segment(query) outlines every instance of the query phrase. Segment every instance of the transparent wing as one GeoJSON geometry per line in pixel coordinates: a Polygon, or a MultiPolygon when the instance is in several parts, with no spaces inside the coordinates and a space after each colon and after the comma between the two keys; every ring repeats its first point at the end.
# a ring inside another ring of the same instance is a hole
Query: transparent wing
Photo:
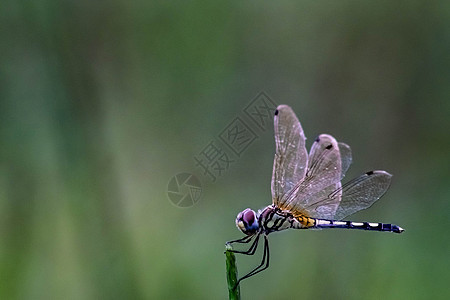
{"type": "Polygon", "coordinates": [[[325,219],[333,219],[334,215],[335,215],[340,202],[342,193],[341,190],[341,183],[340,182],[329,186],[319,192],[315,194],[309,199],[307,204],[297,205],[293,208],[293,214],[295,215],[299,214],[308,216],[309,217],[325,219]],[[331,197],[328,196],[334,192],[337,193],[331,197]]]}
{"type": "Polygon", "coordinates": [[[342,191],[342,199],[334,217],[335,219],[340,220],[361,210],[368,208],[385,194],[390,185],[392,175],[384,171],[370,171],[358,177],[343,185],[341,189],[342,191]]]}
{"type": "Polygon", "coordinates": [[[339,143],[338,143],[341,159],[341,181],[343,177],[344,178],[346,173],[350,166],[352,162],[352,154],[350,146],[349,146],[346,144],[341,142],[339,143]]]}
{"type": "Polygon", "coordinates": [[[276,149],[274,160],[273,173],[271,185],[273,203],[280,207],[280,202],[285,196],[298,182],[302,181],[305,175],[308,159],[308,155],[305,146],[305,136],[301,125],[292,109],[288,106],[284,105],[280,105],[275,112],[274,121],[274,126],[276,149]]]}
{"type": "Polygon", "coordinates": [[[331,135],[323,134],[316,139],[311,148],[308,164],[308,169],[304,179],[298,183],[281,202],[282,206],[281,208],[289,210],[295,214],[304,210],[304,208],[310,206],[315,199],[311,196],[320,192],[326,188],[339,182],[341,178],[341,158],[338,143],[331,135]]]}
{"type": "Polygon", "coordinates": [[[314,196],[317,201],[309,206],[304,208],[305,213],[309,216],[317,218],[332,219],[341,220],[350,215],[369,207],[375,202],[380,199],[389,187],[392,175],[384,171],[370,171],[352,180],[331,192],[327,196],[325,190],[321,193],[314,196]],[[333,209],[337,202],[337,207],[333,214],[333,209]]]}
{"type": "MultiPolygon", "coordinates": [[[[309,206],[305,207],[297,206],[293,209],[300,210],[305,215],[316,218],[331,219],[335,216],[338,207],[341,200],[342,192],[341,187],[341,183],[340,181],[327,187],[312,196],[307,202],[309,206]],[[333,193],[333,197],[328,197],[333,193]]],[[[352,159],[351,150],[349,146],[343,143],[338,143],[341,159],[341,179],[343,178],[351,163],[352,159]]]]}

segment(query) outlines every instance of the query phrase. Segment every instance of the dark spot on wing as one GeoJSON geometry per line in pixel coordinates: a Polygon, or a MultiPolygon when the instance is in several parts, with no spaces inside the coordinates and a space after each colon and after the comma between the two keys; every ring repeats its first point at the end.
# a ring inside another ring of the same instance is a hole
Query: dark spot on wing
{"type": "Polygon", "coordinates": [[[370,171],[366,173],[366,175],[370,175],[369,176],[374,174],[374,172],[372,171],[370,171]]]}
{"type": "Polygon", "coordinates": [[[278,115],[279,111],[277,110],[279,109],[275,110],[275,115],[278,115]]]}
{"type": "Polygon", "coordinates": [[[326,149],[329,150],[334,146],[331,144],[327,146],[326,149]]]}

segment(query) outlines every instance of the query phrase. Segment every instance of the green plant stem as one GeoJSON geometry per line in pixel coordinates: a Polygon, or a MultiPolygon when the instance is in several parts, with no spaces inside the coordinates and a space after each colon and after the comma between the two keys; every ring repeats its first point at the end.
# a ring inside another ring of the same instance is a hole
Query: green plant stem
{"type": "Polygon", "coordinates": [[[238,275],[238,273],[236,265],[236,261],[234,253],[231,251],[232,249],[231,245],[227,244],[226,245],[226,249],[225,253],[226,257],[226,267],[227,279],[229,295],[229,299],[237,300],[241,299],[240,294],[240,286],[238,285],[236,286],[238,275]]]}

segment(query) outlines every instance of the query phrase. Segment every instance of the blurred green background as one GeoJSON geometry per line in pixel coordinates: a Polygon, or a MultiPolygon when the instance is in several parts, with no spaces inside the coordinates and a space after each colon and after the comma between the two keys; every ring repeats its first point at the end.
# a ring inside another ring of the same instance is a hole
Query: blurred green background
{"type": "MultiPolygon", "coordinates": [[[[396,223],[407,229],[403,235],[354,231],[293,231],[271,235],[271,268],[241,284],[243,299],[302,298],[307,297],[345,299],[444,299],[450,297],[449,179],[450,119],[450,8],[447,1],[222,1],[21,1],[3,1],[0,10],[0,299],[226,299],[226,293],[224,242],[243,236],[234,226],[235,215],[246,207],[258,209],[271,203],[270,182],[274,150],[273,131],[271,126],[213,183],[195,164],[194,157],[229,124],[262,89],[278,104],[290,104],[299,117],[308,138],[308,148],[317,134],[328,133],[352,146],[354,161],[346,180],[372,169],[384,169],[395,175],[389,192],[370,209],[357,214],[350,219],[396,223]],[[166,192],[169,179],[179,172],[195,173],[203,185],[202,199],[193,207],[181,209],[169,202],[166,192]]],[[[259,257],[236,257],[241,276],[258,263],[259,257]]]]}

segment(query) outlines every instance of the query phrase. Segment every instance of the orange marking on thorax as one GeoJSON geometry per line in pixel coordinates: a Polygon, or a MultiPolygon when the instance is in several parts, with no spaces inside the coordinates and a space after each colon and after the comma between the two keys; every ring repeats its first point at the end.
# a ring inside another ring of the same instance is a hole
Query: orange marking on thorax
{"type": "Polygon", "coordinates": [[[313,218],[308,217],[302,214],[297,214],[293,216],[298,220],[296,221],[300,222],[303,226],[308,227],[313,227],[315,224],[315,219],[313,218]]]}

